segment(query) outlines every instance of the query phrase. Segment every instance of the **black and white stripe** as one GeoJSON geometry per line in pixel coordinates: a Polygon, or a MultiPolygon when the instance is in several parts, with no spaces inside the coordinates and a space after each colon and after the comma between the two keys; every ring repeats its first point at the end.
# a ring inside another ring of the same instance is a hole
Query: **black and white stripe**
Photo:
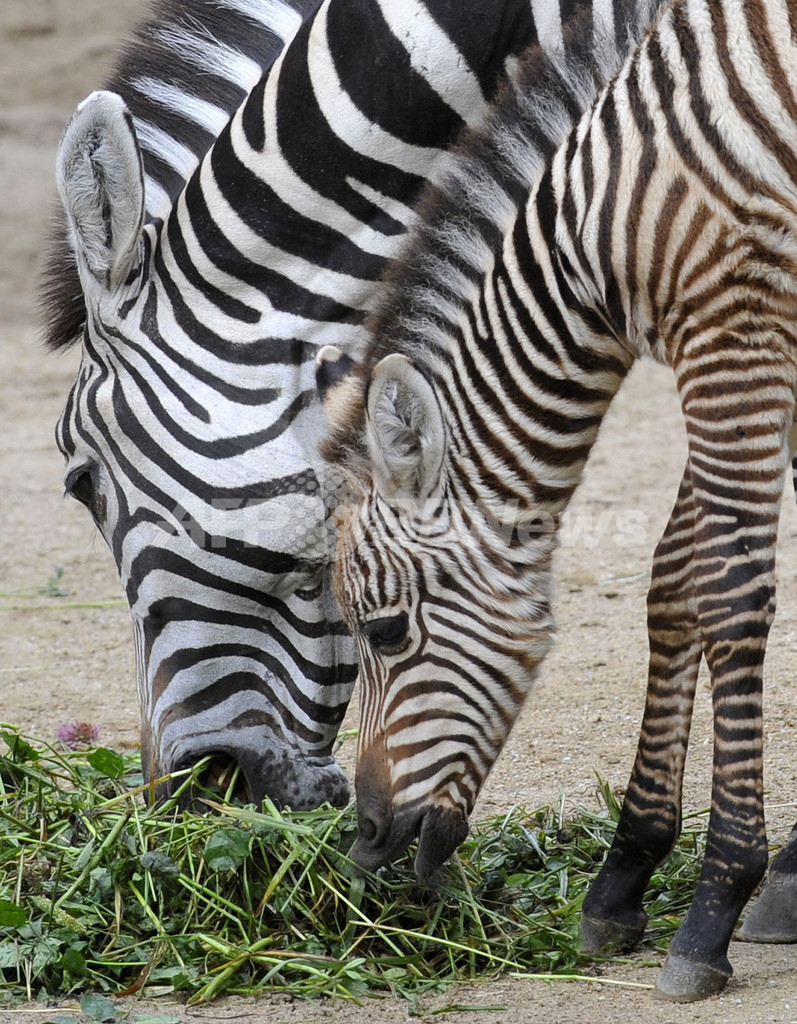
{"type": "MultiPolygon", "coordinates": [[[[316,447],[324,425],[316,400],[314,357],[319,346],[330,341],[357,355],[385,262],[397,253],[422,186],[438,173],[451,140],[483,116],[504,69],[537,34],[530,0],[495,0],[474,8],[430,0],[330,0],[320,5],[260,0],[165,1],[122,57],[109,89],[86,100],[69,124],[58,161],[73,257],[57,239],[42,293],[51,347],[64,347],[82,335],[83,363],[57,432],[67,463],[67,490],[89,507],[116,559],[133,614],[145,768],[153,777],[211,752],[242,765],[251,795],[301,806],[346,799],[347,785],[330,752],[354,682],[356,655],[328,588],[327,506],[316,447]]],[[[546,41],[556,49],[562,36],[559,17],[545,6],[546,41]]],[[[595,9],[612,24],[612,3],[600,0],[595,9]]]]}
{"type": "MultiPolygon", "coordinates": [[[[672,945],[658,984],[664,996],[693,1000],[720,990],[731,973],[727,947],[739,913],[764,872],[768,852],[763,817],[761,693],[764,647],[774,611],[774,565],[779,505],[792,446],[797,365],[797,69],[793,0],[666,0],[636,48],[575,30],[553,56],[532,48],[493,110],[420,206],[420,223],[390,275],[391,287],[371,325],[372,339],[361,367],[329,390],[328,406],[336,426],[325,450],[355,496],[342,520],[334,584],[359,648],[362,695],[357,784],[360,835],[354,857],[371,868],[388,862],[418,834],[417,872],[427,877],[462,840],[473,803],[533,680],[551,636],[550,576],[557,524],[578,482],[604,414],[635,358],[648,355],[673,366],[687,427],[689,460],[671,521],[656,553],[648,606],[651,652],[648,699],[637,758],[615,844],[584,906],[584,934],[589,947],[635,944],[644,932],[643,891],[680,827],[681,784],[698,664],[705,656],[713,684],[715,761],[708,847],[692,906],[672,945]]],[[[797,933],[796,840],[780,865],[781,923],[797,933]]],[[[646,14],[628,7],[629,38],[646,14]]]]}
{"type": "MultiPolygon", "coordinates": [[[[134,29],[129,40],[122,44],[105,88],[122,95],[132,114],[146,171],[146,208],[149,219],[166,217],[171,205],[230,118],[308,17],[320,6],[318,0],[154,0],[148,15],[134,29]]],[[[78,339],[86,317],[85,303],[60,208],[49,243],[47,265],[41,283],[41,309],[48,346],[58,349],[72,345],[78,339]]]]}

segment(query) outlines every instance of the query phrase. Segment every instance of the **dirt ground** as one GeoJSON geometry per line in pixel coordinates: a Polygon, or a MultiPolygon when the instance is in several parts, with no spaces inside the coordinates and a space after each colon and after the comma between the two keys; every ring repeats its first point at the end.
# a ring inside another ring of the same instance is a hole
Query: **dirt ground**
{"type": "MultiPolygon", "coordinates": [[[[0,452],[0,687],[0,717],[34,735],[52,740],[60,723],[78,719],[98,724],[102,743],[124,747],[137,742],[138,723],[128,619],[112,560],[81,507],[62,499],[61,461],[53,442],[53,427],[76,371],[76,353],[55,357],[43,353],[34,334],[33,294],[37,260],[53,193],[53,162],[60,130],[76,103],[101,82],[111,49],[140,8],[133,0],[0,0],[0,412],[3,431],[0,452]]],[[[618,787],[626,783],[643,703],[646,656],[644,600],[651,551],[668,515],[684,460],[683,432],[668,370],[647,365],[637,368],[613,408],[568,521],[559,558],[558,641],[536,689],[485,789],[475,817],[500,811],[516,803],[532,806],[563,800],[567,806],[595,804],[595,771],[618,787]]],[[[509,979],[456,989],[417,1005],[386,1001],[360,1008],[345,1002],[309,1003],[288,1000],[228,1001],[188,1011],[158,1003],[146,1005],[150,1013],[180,1015],[184,1020],[362,1024],[377,1014],[385,1024],[438,1015],[451,1022],[577,1024],[716,1022],[759,1024],[797,1022],[797,948],[734,945],[731,954],[737,973],[722,996],[691,1008],[652,1003],[651,992],[624,984],[651,984],[656,970],[638,963],[610,965],[601,984],[532,982],[509,979]]],[[[768,813],[771,838],[781,842],[795,816],[797,717],[792,698],[792,656],[797,650],[797,516],[788,485],[779,559],[779,610],[769,649],[766,717],[768,813]]],[[[707,806],[711,752],[709,693],[701,686],[685,793],[688,810],[707,806]]],[[[0,1024],[46,1020],[41,1007],[0,1012],[0,1024]]],[[[343,750],[343,761],[351,767],[352,750],[343,750]]]]}

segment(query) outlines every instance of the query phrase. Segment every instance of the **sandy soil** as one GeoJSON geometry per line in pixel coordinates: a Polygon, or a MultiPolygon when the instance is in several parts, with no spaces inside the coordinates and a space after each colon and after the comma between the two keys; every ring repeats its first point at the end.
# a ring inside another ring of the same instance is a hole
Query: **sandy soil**
{"type": "MultiPolygon", "coordinates": [[[[80,718],[100,725],[102,742],[123,747],[137,743],[138,723],[128,619],[112,560],[80,507],[62,500],[61,464],[51,433],[76,370],[76,355],[46,356],[35,339],[33,307],[34,280],[41,239],[50,209],[55,148],[63,124],[76,103],[101,82],[111,49],[139,8],[130,0],[3,0],[0,4],[0,213],[4,241],[0,251],[0,405],[4,437],[0,453],[0,654],[1,718],[49,740],[61,723],[80,718]],[[54,585],[67,596],[50,596],[54,585]]],[[[565,529],[559,558],[558,641],[535,691],[485,789],[476,817],[519,804],[565,801],[568,806],[594,804],[595,771],[618,787],[628,779],[643,702],[646,658],[644,599],[651,552],[668,514],[683,463],[685,441],[668,371],[648,365],[636,369],[612,410],[565,529]]],[[[616,983],[652,983],[656,970],[641,963],[609,965],[602,984],[555,984],[506,980],[453,990],[415,1006],[387,1001],[361,1009],[344,1002],[312,1004],[287,1000],[231,1001],[184,1012],[159,1002],[147,1008],[157,1014],[182,1012],[186,1020],[361,1024],[377,1013],[386,1024],[444,1012],[446,1021],[492,1024],[537,1020],[546,1024],[626,1022],[763,1024],[797,1022],[796,949],[733,945],[736,975],[722,996],[690,1008],[651,1003],[651,993],[616,983]]],[[[766,734],[770,832],[780,842],[794,817],[796,716],[790,694],[797,641],[797,517],[788,487],[779,562],[779,609],[768,661],[766,734]]],[[[710,700],[706,685],[701,686],[685,795],[689,810],[707,806],[710,763],[710,700]]],[[[43,1020],[42,1010],[0,1011],[0,1024],[43,1020]]],[[[350,767],[352,751],[344,749],[342,758],[350,767]]]]}

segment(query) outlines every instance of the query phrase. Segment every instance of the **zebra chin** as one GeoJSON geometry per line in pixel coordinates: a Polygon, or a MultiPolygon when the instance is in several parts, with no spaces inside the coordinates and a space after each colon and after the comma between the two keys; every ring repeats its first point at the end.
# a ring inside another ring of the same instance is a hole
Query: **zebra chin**
{"type": "Polygon", "coordinates": [[[349,854],[353,862],[364,870],[373,871],[395,861],[417,836],[418,844],[413,866],[416,877],[423,884],[431,883],[436,872],[466,838],[469,830],[468,822],[460,811],[433,805],[425,809],[414,806],[394,815],[374,812],[374,808],[363,807],[358,800],[359,835],[349,854]]]}

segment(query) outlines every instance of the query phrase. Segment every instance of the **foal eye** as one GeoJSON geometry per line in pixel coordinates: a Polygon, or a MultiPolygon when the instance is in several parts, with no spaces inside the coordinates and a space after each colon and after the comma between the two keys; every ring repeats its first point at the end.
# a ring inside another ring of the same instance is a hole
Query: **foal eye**
{"type": "Polygon", "coordinates": [[[409,641],[409,619],[406,611],[396,615],[372,620],[364,623],[360,627],[360,631],[366,638],[375,650],[384,654],[396,654],[405,649],[409,641]]]}

